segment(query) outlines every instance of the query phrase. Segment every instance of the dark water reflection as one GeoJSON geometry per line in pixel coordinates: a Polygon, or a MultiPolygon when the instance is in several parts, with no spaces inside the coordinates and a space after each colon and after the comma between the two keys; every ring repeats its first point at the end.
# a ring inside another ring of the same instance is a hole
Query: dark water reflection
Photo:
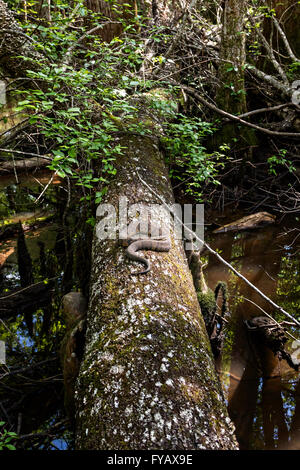
{"type": "Polygon", "coordinates": [[[63,382],[59,354],[61,342],[66,330],[60,308],[61,299],[64,294],[72,290],[80,290],[86,294],[88,287],[89,263],[92,229],[86,222],[89,216],[87,210],[88,206],[74,197],[70,198],[66,185],[50,171],[42,171],[29,175],[21,174],[16,182],[15,177],[0,177],[0,339],[6,343],[7,366],[0,366],[0,421],[4,421],[7,429],[18,433],[21,438],[15,443],[17,447],[28,450],[35,449],[55,449],[72,445],[72,439],[66,419],[63,402],[63,382]],[[22,222],[25,242],[21,245],[18,230],[13,229],[19,220],[22,222]],[[30,273],[30,281],[25,284],[21,274],[20,264],[24,272],[26,265],[30,273]],[[12,231],[7,235],[6,228],[12,226],[12,231]],[[20,289],[20,301],[16,289],[20,289]],[[26,441],[26,435],[34,436],[26,441]],[[6,299],[6,294],[11,300],[11,304],[6,299]],[[32,290],[25,294],[27,288],[32,290]]]}
{"type": "MultiPolygon", "coordinates": [[[[228,405],[230,415],[235,424],[237,436],[241,449],[300,449],[300,387],[299,374],[289,367],[285,360],[279,361],[270,350],[262,345],[258,346],[252,343],[243,321],[252,317],[264,315],[257,306],[245,299],[249,299],[270,314],[278,321],[288,320],[279,314],[257,293],[234,275],[213,256],[209,256],[205,276],[208,284],[212,289],[220,279],[228,284],[230,295],[230,315],[226,331],[226,340],[222,356],[217,364],[228,405]]],[[[300,294],[300,233],[297,228],[297,220],[285,218],[280,224],[257,230],[237,233],[232,232],[206,237],[212,247],[216,250],[259,289],[299,320],[300,294]]],[[[287,344],[286,349],[295,355],[299,346],[291,339],[287,344]]],[[[299,331],[290,326],[288,332],[299,339],[299,331]]]]}
{"type": "MultiPolygon", "coordinates": [[[[230,292],[230,315],[226,329],[226,339],[222,356],[217,364],[228,405],[230,415],[235,424],[241,449],[300,449],[300,386],[299,375],[284,361],[279,362],[270,350],[252,345],[243,321],[263,314],[250,300],[281,321],[286,319],[274,312],[268,303],[242,281],[237,278],[213,256],[209,256],[205,276],[209,287],[213,288],[219,280],[226,281],[230,292]]],[[[26,243],[32,259],[35,281],[58,276],[51,304],[40,308],[33,312],[34,334],[30,335],[21,315],[16,315],[8,325],[15,333],[16,341],[7,336],[7,326],[2,322],[0,326],[0,337],[8,342],[8,359],[11,368],[18,368],[27,364],[24,358],[26,354],[36,362],[52,356],[58,350],[63,333],[59,310],[61,295],[73,289],[87,290],[86,282],[88,278],[87,247],[91,245],[91,232],[88,238],[85,219],[75,205],[65,214],[66,193],[59,179],[55,178],[38,207],[55,212],[55,217],[44,226],[26,232],[26,243]]],[[[299,319],[300,295],[300,227],[295,218],[285,218],[280,224],[249,232],[207,235],[206,239],[228,261],[263,292],[299,319]]],[[[49,419],[58,425],[64,415],[62,402],[63,394],[61,371],[57,369],[59,362],[50,362],[50,367],[31,377],[37,383],[47,376],[47,381],[42,390],[27,385],[27,377],[15,375],[14,381],[0,382],[0,401],[5,403],[5,416],[0,412],[0,420],[9,421],[12,430],[25,434],[41,429],[48,429],[49,419]],[[7,390],[8,385],[11,390],[8,397],[7,390]],[[36,396],[44,397],[37,401],[36,396]]],[[[0,178],[0,219],[12,218],[17,213],[18,221],[22,212],[25,221],[36,208],[35,201],[41,190],[41,183],[45,188],[52,174],[45,171],[31,176],[20,176],[18,186],[13,177],[0,178]]],[[[20,286],[16,252],[16,237],[0,241],[0,294],[20,286]]],[[[64,442],[65,428],[63,423],[54,434],[56,441],[50,439],[48,447],[37,440],[36,448],[51,448],[53,442],[64,442]]],[[[287,346],[292,354],[296,350],[291,339],[287,346]]],[[[289,327],[290,333],[299,338],[299,331],[289,327]]]]}

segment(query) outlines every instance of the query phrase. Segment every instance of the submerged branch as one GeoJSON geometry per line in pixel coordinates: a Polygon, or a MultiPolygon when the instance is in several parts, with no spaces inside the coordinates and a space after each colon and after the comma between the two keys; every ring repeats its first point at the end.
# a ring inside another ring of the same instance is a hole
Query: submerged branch
{"type": "MultiPolygon", "coordinates": [[[[273,321],[277,326],[282,327],[274,318],[258,305],[256,303],[249,299],[243,296],[244,300],[245,300],[256,306],[259,310],[261,310],[264,314],[265,315],[273,321]]],[[[286,334],[292,338],[292,339],[297,341],[297,337],[296,339],[293,335],[286,331],[286,334]]],[[[295,325],[294,321],[293,323],[289,323],[291,326],[295,326],[295,325]]],[[[289,322],[285,322],[287,323],[289,322]]]]}

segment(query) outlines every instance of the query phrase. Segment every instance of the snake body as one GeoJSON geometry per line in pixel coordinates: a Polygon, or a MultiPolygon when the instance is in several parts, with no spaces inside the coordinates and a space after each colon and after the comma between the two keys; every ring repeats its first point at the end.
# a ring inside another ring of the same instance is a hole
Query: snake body
{"type": "Polygon", "coordinates": [[[170,240],[165,238],[161,239],[163,237],[159,237],[156,239],[143,239],[128,241],[130,243],[125,252],[126,255],[129,259],[143,263],[146,267],[145,271],[131,273],[134,275],[145,274],[150,271],[151,266],[150,261],[142,256],[139,255],[135,252],[142,250],[149,250],[159,252],[167,252],[171,249],[171,244],[170,240]]]}

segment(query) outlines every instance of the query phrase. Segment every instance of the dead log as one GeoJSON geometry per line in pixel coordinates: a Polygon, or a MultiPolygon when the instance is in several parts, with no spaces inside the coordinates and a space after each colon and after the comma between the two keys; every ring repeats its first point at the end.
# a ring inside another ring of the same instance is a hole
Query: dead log
{"type": "Polygon", "coordinates": [[[19,172],[23,172],[28,170],[32,171],[32,170],[41,168],[45,167],[50,164],[51,160],[49,158],[39,157],[34,157],[30,158],[3,162],[0,163],[0,175],[4,175],[15,172],[15,171],[19,172]]]}
{"type": "Polygon", "coordinates": [[[237,220],[227,224],[219,228],[214,230],[213,233],[225,233],[230,231],[234,231],[251,230],[261,228],[271,224],[275,223],[276,217],[266,212],[261,212],[253,214],[243,217],[237,220]]]}
{"type": "MultiPolygon", "coordinates": [[[[217,376],[209,342],[193,283],[184,252],[182,241],[176,238],[171,227],[171,249],[167,252],[147,251],[144,256],[152,259],[150,271],[142,275],[131,275],[140,269],[133,261],[127,259],[124,248],[117,239],[99,239],[96,228],[102,219],[99,213],[93,242],[89,308],[88,306],[85,352],[76,384],[75,398],[76,416],[76,448],[85,450],[138,449],[233,449],[237,447],[217,376]]],[[[162,154],[155,136],[155,127],[162,117],[148,105],[155,99],[167,103],[170,98],[160,90],[154,90],[136,100],[134,104],[139,113],[138,119],[152,132],[141,136],[124,131],[117,142],[124,150],[117,162],[117,174],[103,202],[119,210],[120,196],[127,198],[129,208],[134,208],[133,204],[142,204],[147,207],[160,204],[154,195],[141,183],[138,174],[169,204],[175,202],[162,154]]]]}
{"type": "Polygon", "coordinates": [[[292,358],[289,353],[285,349],[285,345],[288,340],[284,328],[278,324],[268,317],[260,316],[261,317],[256,317],[246,320],[245,323],[251,340],[254,344],[258,344],[260,346],[264,345],[271,350],[276,357],[280,360],[286,360],[289,366],[298,372],[299,364],[295,364],[292,358]]]}

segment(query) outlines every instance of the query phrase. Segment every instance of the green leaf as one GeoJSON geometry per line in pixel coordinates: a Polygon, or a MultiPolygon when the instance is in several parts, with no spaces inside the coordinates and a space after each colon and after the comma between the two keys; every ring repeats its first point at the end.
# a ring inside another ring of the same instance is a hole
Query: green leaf
{"type": "Polygon", "coordinates": [[[10,444],[6,444],[6,448],[10,450],[16,450],[16,447],[10,444]]]}

